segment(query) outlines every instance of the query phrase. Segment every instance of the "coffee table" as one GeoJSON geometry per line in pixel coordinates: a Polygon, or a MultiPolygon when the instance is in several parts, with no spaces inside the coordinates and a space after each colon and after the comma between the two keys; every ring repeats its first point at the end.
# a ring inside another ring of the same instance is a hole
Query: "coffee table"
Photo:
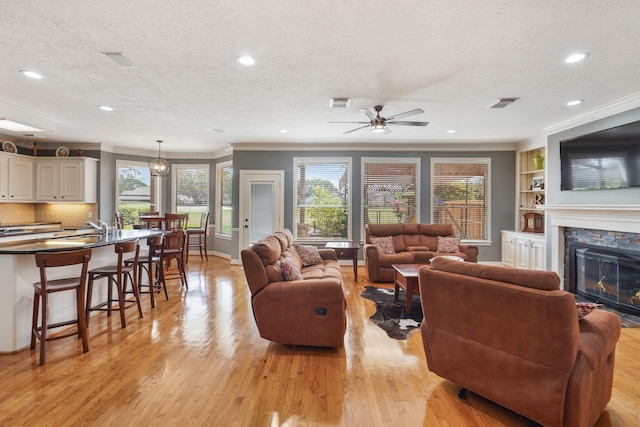
{"type": "Polygon", "coordinates": [[[395,271],[394,288],[395,289],[394,298],[397,302],[399,293],[399,287],[405,290],[406,297],[405,308],[405,313],[407,314],[411,312],[413,294],[419,290],[418,273],[419,268],[423,266],[431,267],[429,264],[393,264],[392,267],[395,271]]]}

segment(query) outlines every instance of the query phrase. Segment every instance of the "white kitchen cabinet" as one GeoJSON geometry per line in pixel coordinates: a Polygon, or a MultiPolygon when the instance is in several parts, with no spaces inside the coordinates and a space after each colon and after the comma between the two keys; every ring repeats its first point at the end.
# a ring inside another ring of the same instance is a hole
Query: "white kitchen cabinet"
{"type": "Polygon", "coordinates": [[[97,160],[89,158],[42,158],[37,160],[36,175],[36,200],[44,202],[72,202],[95,203],[97,199],[97,160]]]}
{"type": "Polygon", "coordinates": [[[507,231],[502,231],[502,263],[505,265],[523,269],[546,270],[546,238],[541,235],[536,235],[528,233],[523,233],[507,231]]]}
{"type": "Polygon", "coordinates": [[[0,153],[0,202],[32,202],[34,193],[33,184],[33,159],[29,157],[15,154],[4,153],[0,153]]]}

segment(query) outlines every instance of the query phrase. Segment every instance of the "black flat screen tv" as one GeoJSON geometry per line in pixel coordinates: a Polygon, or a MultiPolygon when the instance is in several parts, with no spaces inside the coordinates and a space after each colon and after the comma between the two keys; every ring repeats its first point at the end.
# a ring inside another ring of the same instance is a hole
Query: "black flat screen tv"
{"type": "Polygon", "coordinates": [[[565,140],[560,142],[561,186],[561,190],[594,190],[627,188],[640,186],[640,121],[631,123],[565,140]]]}

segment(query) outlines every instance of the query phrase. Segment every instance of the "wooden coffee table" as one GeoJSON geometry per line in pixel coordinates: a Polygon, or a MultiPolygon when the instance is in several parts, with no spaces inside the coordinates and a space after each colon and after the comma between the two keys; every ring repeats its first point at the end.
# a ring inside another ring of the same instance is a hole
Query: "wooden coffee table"
{"type": "Polygon", "coordinates": [[[395,271],[394,287],[395,291],[394,298],[397,302],[400,287],[405,290],[406,297],[405,308],[405,313],[407,314],[411,312],[413,294],[419,290],[418,273],[419,268],[423,266],[431,266],[428,264],[393,264],[392,267],[395,271]]]}

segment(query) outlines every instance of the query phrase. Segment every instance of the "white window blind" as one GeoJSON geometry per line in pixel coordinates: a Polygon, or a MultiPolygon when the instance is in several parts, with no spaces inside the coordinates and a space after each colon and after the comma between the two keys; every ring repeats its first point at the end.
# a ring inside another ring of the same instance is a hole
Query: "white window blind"
{"type": "Polygon", "coordinates": [[[198,227],[200,224],[201,213],[209,210],[208,196],[209,194],[209,165],[173,165],[172,168],[174,180],[173,193],[173,206],[175,206],[175,212],[181,214],[189,214],[188,227],[198,227]]]}
{"type": "Polygon", "coordinates": [[[468,240],[489,240],[489,180],[490,164],[489,159],[432,159],[432,222],[439,224],[452,224],[455,236],[468,240]]]}
{"type": "Polygon", "coordinates": [[[137,162],[121,160],[117,160],[116,197],[116,210],[120,212],[122,216],[124,228],[132,228],[134,224],[138,224],[138,212],[143,212],[157,210],[158,201],[155,195],[157,194],[155,181],[151,179],[148,163],[144,162],[137,162]]]}
{"type": "Polygon", "coordinates": [[[232,222],[232,186],[233,168],[231,162],[225,162],[217,165],[216,174],[216,181],[217,189],[216,193],[217,197],[216,204],[216,231],[220,234],[230,236],[231,234],[232,222]]]}
{"type": "Polygon", "coordinates": [[[363,225],[370,223],[378,224],[416,222],[419,217],[419,197],[420,191],[419,159],[392,159],[394,161],[377,159],[364,158],[362,170],[363,178],[363,225]]]}
{"type": "Polygon", "coordinates": [[[299,239],[311,238],[330,239],[348,239],[350,235],[349,225],[350,221],[350,159],[299,159],[294,159],[296,174],[295,199],[295,219],[296,225],[295,236],[299,239]]]}

